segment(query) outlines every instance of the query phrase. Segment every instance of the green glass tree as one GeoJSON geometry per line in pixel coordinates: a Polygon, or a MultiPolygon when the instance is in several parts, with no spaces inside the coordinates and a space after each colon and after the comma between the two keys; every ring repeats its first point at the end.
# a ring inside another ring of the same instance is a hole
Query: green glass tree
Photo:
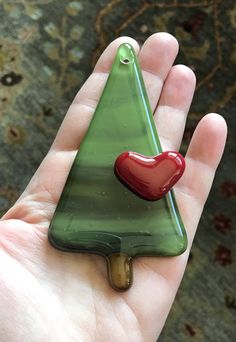
{"type": "Polygon", "coordinates": [[[169,191],[161,200],[151,202],[137,196],[123,185],[114,174],[114,164],[118,156],[125,151],[133,151],[148,156],[153,156],[162,152],[139,65],[133,49],[129,44],[125,43],[120,46],[117,52],[114,63],[102,95],[98,104],[89,128],[77,154],[66,183],[49,229],[49,239],[54,247],[67,251],[95,253],[106,257],[110,282],[113,287],[118,290],[126,290],[132,284],[132,258],[138,256],[175,256],[184,252],[187,246],[187,238],[175,200],[173,191],[169,191]]]}

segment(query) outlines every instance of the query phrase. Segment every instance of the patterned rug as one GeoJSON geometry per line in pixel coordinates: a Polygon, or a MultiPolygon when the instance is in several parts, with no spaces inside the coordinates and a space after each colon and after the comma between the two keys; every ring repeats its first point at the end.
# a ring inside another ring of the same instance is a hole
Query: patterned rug
{"type": "Polygon", "coordinates": [[[235,149],[236,67],[236,2],[228,0],[164,0],[160,1],[148,0],[131,0],[127,1],[113,0],[74,1],[70,0],[14,0],[10,1],[0,0],[0,143],[0,209],[3,214],[19,195],[26,185],[47,151],[73,97],[91,71],[97,58],[105,46],[114,38],[120,35],[130,35],[141,43],[151,34],[158,31],[167,31],[176,36],[180,43],[180,53],[176,62],[186,64],[195,70],[198,81],[197,89],[184,136],[183,151],[185,151],[197,122],[205,113],[215,111],[221,112],[229,124],[229,134],[226,151],[221,165],[217,173],[212,192],[206,206],[193,247],[186,274],[166,325],[160,338],[160,342],[211,341],[227,342],[236,340],[236,301],[235,290],[236,268],[235,261],[236,253],[235,206],[236,184],[234,167],[236,153],[235,149]]]}

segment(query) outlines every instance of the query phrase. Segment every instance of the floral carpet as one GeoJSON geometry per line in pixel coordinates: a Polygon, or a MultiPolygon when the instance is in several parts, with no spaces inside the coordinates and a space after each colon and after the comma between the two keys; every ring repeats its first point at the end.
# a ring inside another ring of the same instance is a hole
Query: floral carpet
{"type": "Polygon", "coordinates": [[[142,43],[150,34],[160,31],[167,31],[176,36],[180,43],[180,52],[176,62],[189,65],[196,73],[198,81],[196,93],[187,124],[182,150],[185,151],[197,123],[206,112],[220,112],[225,118],[229,126],[229,133],[225,155],[216,176],[213,188],[203,214],[195,240],[184,279],[171,312],[159,341],[164,342],[206,341],[219,342],[236,341],[236,293],[235,289],[236,265],[235,197],[236,193],[235,167],[236,101],[236,2],[228,0],[165,0],[160,1],[148,0],[144,1],[100,0],[89,1],[55,0],[0,0],[0,172],[0,207],[1,213],[5,212],[14,202],[26,185],[47,151],[73,97],[91,71],[94,64],[104,47],[114,38],[121,35],[130,35],[142,43]]]}

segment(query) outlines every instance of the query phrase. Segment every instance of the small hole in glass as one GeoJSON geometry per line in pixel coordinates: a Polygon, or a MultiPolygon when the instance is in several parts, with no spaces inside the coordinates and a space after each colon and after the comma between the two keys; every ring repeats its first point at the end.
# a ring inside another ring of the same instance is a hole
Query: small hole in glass
{"type": "Polygon", "coordinates": [[[127,58],[123,59],[120,61],[124,64],[129,64],[130,62],[131,61],[127,58]]]}

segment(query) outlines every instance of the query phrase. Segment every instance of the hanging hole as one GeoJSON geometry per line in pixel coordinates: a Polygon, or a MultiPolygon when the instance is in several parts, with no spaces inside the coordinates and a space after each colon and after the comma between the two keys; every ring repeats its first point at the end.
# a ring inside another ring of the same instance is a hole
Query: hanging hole
{"type": "Polygon", "coordinates": [[[129,64],[130,62],[131,61],[127,58],[123,59],[120,61],[124,64],[129,64]]]}

